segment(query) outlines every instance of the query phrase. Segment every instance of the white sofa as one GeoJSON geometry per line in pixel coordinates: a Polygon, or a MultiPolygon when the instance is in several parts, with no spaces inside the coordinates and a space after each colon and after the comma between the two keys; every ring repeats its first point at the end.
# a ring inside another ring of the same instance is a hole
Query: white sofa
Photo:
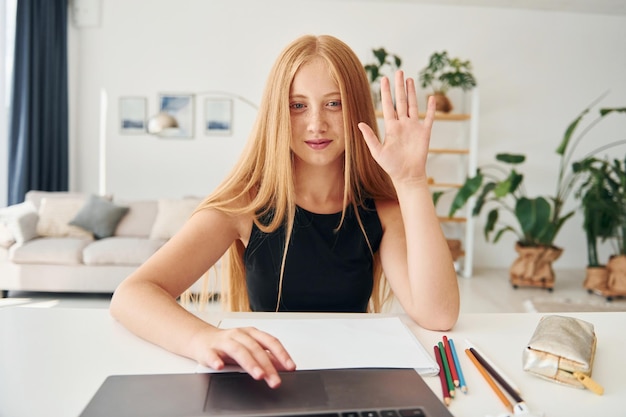
{"type": "Polygon", "coordinates": [[[124,279],[164,244],[183,224],[200,202],[199,198],[164,199],[127,201],[117,201],[110,196],[102,197],[80,193],[29,191],[26,196],[25,202],[0,209],[0,290],[3,297],[14,291],[112,293],[119,284],[124,279]]]}

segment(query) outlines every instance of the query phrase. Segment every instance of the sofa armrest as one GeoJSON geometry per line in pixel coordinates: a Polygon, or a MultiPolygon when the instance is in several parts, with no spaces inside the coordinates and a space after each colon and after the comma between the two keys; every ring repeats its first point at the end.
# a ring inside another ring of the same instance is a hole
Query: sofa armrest
{"type": "Polygon", "coordinates": [[[8,231],[12,236],[12,238],[16,243],[21,244],[30,240],[38,236],[37,229],[37,225],[39,218],[38,214],[34,205],[28,202],[25,202],[0,209],[0,221],[4,226],[5,231],[8,231]]]}
{"type": "Polygon", "coordinates": [[[2,222],[0,222],[0,248],[8,248],[14,244],[15,240],[12,233],[7,226],[7,225],[2,222]]]}

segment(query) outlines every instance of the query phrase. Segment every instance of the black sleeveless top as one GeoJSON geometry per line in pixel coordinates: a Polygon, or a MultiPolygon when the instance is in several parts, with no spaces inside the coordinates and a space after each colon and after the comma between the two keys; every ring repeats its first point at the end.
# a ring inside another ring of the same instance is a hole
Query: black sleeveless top
{"type": "MultiPolygon", "coordinates": [[[[297,206],[291,240],[287,253],[281,300],[278,311],[305,312],[365,312],[373,287],[373,259],[352,207],[348,208],[341,228],[335,232],[341,218],[341,213],[329,214],[315,214],[297,206]]],[[[261,232],[254,224],[249,242],[244,254],[247,286],[251,311],[276,311],[281,264],[285,239],[285,226],[280,227],[274,232],[269,234],[261,232]]],[[[359,214],[373,251],[377,253],[382,236],[382,228],[373,200],[366,200],[364,207],[359,207],[359,214]]]]}

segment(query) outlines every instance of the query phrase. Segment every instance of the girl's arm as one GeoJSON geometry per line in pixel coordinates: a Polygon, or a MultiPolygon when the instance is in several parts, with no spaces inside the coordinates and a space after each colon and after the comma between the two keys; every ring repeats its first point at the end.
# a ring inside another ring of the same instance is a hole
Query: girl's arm
{"type": "Polygon", "coordinates": [[[373,157],[390,176],[397,192],[399,204],[395,202],[377,202],[377,208],[383,225],[384,233],[380,248],[381,261],[386,276],[396,296],[404,309],[417,323],[426,328],[437,330],[449,330],[457,321],[459,310],[459,294],[457,278],[450,252],[438,220],[427,181],[426,166],[430,136],[435,110],[434,100],[430,98],[424,122],[419,120],[414,79],[407,79],[405,84],[403,73],[398,70],[395,80],[396,105],[392,101],[389,80],[384,78],[381,83],[381,89],[385,129],[385,140],[381,143],[370,127],[362,122],[359,126],[373,157]]]}
{"type": "Polygon", "coordinates": [[[230,245],[240,236],[241,220],[213,209],[206,209],[197,212],[188,220],[181,230],[147,261],[116,288],[111,303],[111,314],[125,326],[137,335],[170,351],[195,360],[202,365],[220,370],[226,363],[236,363],[256,379],[265,379],[270,386],[275,387],[281,383],[276,369],[293,370],[295,366],[289,355],[279,341],[270,335],[253,328],[245,328],[226,330],[219,329],[196,317],[178,304],[177,297],[188,288],[222,256],[230,245]]]}

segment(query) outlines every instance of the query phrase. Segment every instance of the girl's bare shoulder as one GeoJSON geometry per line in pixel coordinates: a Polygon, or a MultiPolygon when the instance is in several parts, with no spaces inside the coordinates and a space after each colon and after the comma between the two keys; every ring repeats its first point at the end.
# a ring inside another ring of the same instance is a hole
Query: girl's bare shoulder
{"type": "Polygon", "coordinates": [[[376,208],[380,215],[381,212],[398,211],[399,209],[399,204],[397,200],[391,199],[378,199],[374,200],[376,208]]]}
{"type": "Polygon", "coordinates": [[[254,212],[251,206],[252,199],[248,194],[238,193],[234,191],[218,197],[209,197],[201,204],[198,211],[205,211],[205,213],[212,213],[217,216],[220,222],[228,223],[229,227],[235,229],[239,239],[246,243],[249,237],[254,217],[254,212]]]}
{"type": "Polygon", "coordinates": [[[401,215],[400,208],[399,204],[397,200],[389,199],[376,199],[375,202],[376,209],[378,213],[379,218],[384,229],[391,223],[396,221],[401,220],[401,215]]]}

